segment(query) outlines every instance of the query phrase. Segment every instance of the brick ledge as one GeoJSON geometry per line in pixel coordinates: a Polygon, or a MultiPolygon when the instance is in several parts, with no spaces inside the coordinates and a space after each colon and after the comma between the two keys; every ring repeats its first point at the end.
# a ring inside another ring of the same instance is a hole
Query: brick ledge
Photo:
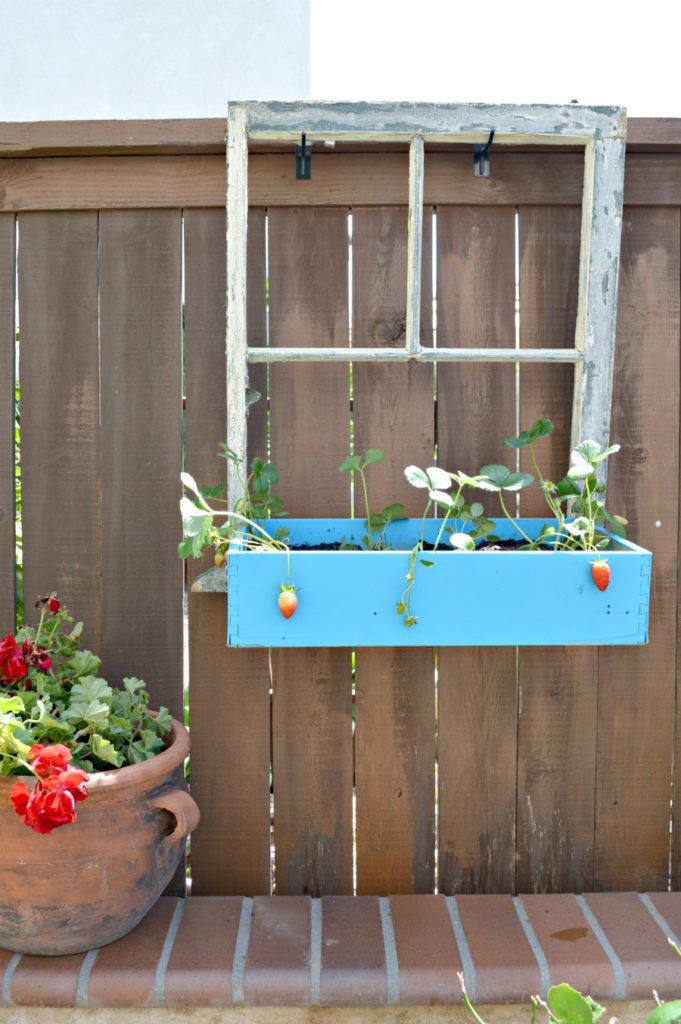
{"type": "MultiPolygon", "coordinates": [[[[619,1003],[641,1001],[641,1021],[651,1010],[653,988],[665,999],[681,997],[681,962],[666,940],[681,935],[681,893],[603,893],[586,895],[470,896],[322,897],[217,897],[163,898],[131,935],[87,954],[50,958],[0,952],[1,1005],[8,1007],[72,1008],[62,1019],[76,1021],[72,1009],[83,1010],[83,1021],[123,1020],[123,1013],[105,1014],[110,1009],[157,1008],[187,1010],[234,1008],[223,1019],[305,1021],[305,1007],[320,1021],[321,1008],[340,1008],[328,1017],[342,1021],[342,1008],[371,1008],[366,1021],[381,1007],[381,1019],[394,1020],[409,1006],[415,1022],[421,1009],[433,1021],[457,1019],[452,1013],[461,1000],[457,973],[462,970],[470,995],[478,1005],[507,1004],[524,1010],[525,1017],[501,1016],[499,1006],[489,1020],[526,1019],[529,996],[563,980],[605,1003],[611,1017],[619,1003]],[[277,1007],[302,1008],[299,1013],[270,1014],[277,1007]]],[[[24,1024],[14,1009],[0,1012],[0,1024],[24,1024]]],[[[621,1014],[626,1022],[637,1020],[632,1008],[621,1014]]],[[[213,1021],[217,1017],[191,1014],[191,1019],[213,1021]]]]}

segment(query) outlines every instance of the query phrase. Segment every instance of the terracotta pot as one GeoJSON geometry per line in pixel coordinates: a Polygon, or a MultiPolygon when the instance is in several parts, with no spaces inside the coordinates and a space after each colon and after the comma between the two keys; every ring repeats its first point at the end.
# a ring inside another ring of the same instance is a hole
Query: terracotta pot
{"type": "Polygon", "coordinates": [[[87,799],[77,805],[77,821],[45,835],[36,834],[21,822],[8,798],[17,777],[0,777],[0,946],[16,952],[50,955],[77,953],[112,942],[134,928],[154,904],[175,872],[184,849],[185,837],[198,825],[199,810],[186,789],[182,766],[189,749],[189,733],[175,720],[169,748],[145,763],[91,775],[87,799]]]}

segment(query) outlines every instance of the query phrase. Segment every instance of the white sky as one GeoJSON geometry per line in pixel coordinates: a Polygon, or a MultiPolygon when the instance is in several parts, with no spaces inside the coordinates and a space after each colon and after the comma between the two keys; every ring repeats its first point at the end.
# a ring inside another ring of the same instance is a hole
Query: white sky
{"type": "Polygon", "coordinates": [[[406,100],[563,103],[575,99],[584,104],[626,105],[630,116],[681,117],[681,6],[677,0],[569,0],[560,4],[541,0],[311,0],[311,98],[322,100],[406,100]]]}

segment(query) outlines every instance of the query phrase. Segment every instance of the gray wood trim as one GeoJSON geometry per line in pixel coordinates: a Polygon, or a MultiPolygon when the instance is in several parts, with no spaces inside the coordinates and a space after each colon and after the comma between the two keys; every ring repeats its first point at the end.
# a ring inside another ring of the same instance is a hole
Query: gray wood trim
{"type": "Polygon", "coordinates": [[[362,140],[386,141],[422,133],[425,140],[486,141],[491,129],[495,131],[495,144],[506,141],[548,144],[565,144],[593,138],[624,138],[626,133],[626,113],[621,107],[591,107],[572,104],[556,105],[526,105],[390,103],[253,102],[235,105],[248,110],[250,139],[277,141],[293,140],[305,132],[309,140],[336,138],[362,140]]]}
{"type": "Polygon", "coordinates": [[[360,362],[406,362],[412,360],[423,362],[521,362],[579,363],[583,357],[575,348],[550,349],[482,348],[419,348],[413,352],[405,348],[386,348],[377,346],[370,348],[366,347],[340,348],[318,347],[301,348],[287,347],[268,348],[262,347],[248,347],[247,352],[248,360],[253,363],[270,363],[283,361],[360,362]]]}
{"type": "MultiPolygon", "coordinates": [[[[247,449],[247,416],[246,389],[248,381],[247,348],[247,232],[248,210],[248,161],[247,112],[243,105],[230,105],[228,113],[227,170],[227,325],[226,334],[227,410],[227,444],[245,464],[247,449]]],[[[228,491],[229,507],[234,508],[242,493],[237,466],[231,460],[228,464],[228,491]]]]}
{"type": "MultiPolygon", "coordinates": [[[[587,149],[585,160],[585,178],[580,265],[579,303],[575,344],[585,357],[576,370],[572,430],[573,445],[584,439],[592,439],[605,446],[609,441],[613,380],[618,282],[622,223],[625,144],[623,139],[596,140],[587,149]]],[[[605,482],[605,464],[603,464],[603,482],[605,482]]]]}
{"type": "Polygon", "coordinates": [[[421,271],[422,255],[423,222],[424,174],[424,142],[422,136],[416,135],[410,143],[409,170],[409,195],[407,257],[407,298],[406,321],[406,348],[408,353],[415,354],[420,346],[421,288],[422,275],[421,271]]]}

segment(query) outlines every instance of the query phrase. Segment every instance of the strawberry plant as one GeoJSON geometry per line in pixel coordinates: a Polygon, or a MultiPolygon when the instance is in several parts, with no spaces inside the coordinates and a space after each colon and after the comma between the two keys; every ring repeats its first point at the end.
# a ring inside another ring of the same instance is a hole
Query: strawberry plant
{"type": "Polygon", "coordinates": [[[368,466],[382,461],[385,457],[384,451],[377,449],[370,449],[363,455],[349,455],[339,467],[339,472],[358,472],[361,483],[366,517],[365,521],[368,533],[363,539],[364,546],[368,550],[382,550],[385,546],[385,530],[392,521],[404,518],[404,506],[399,503],[391,503],[379,512],[371,514],[365,470],[368,466]]]}
{"type": "Polygon", "coordinates": [[[411,598],[415,580],[416,567],[418,563],[430,569],[436,564],[431,560],[420,556],[424,550],[426,519],[434,506],[445,512],[432,550],[437,550],[444,534],[448,533],[450,545],[460,551],[473,551],[476,539],[493,538],[494,524],[484,516],[484,507],[478,502],[466,504],[463,494],[464,487],[474,487],[479,485],[481,478],[472,478],[463,473],[450,473],[439,467],[430,467],[425,470],[413,465],[407,467],[404,472],[407,480],[414,488],[427,490],[427,500],[421,519],[420,536],[410,553],[408,569],[405,576],[406,586],[396,606],[396,611],[407,627],[413,627],[418,621],[411,611],[411,598]],[[459,487],[453,496],[449,492],[455,482],[459,487]],[[471,527],[467,532],[465,526],[471,527]]]}
{"type": "MultiPolygon", "coordinates": [[[[541,419],[515,437],[504,441],[505,446],[515,449],[527,448],[543,494],[552,515],[556,520],[556,528],[546,525],[535,542],[530,541],[530,546],[534,548],[548,543],[557,550],[576,550],[595,551],[608,547],[609,539],[598,536],[598,529],[606,529],[616,536],[625,537],[627,521],[624,517],[611,514],[606,508],[602,496],[606,489],[598,478],[599,466],[620,449],[620,445],[614,444],[603,450],[597,442],[589,440],[583,441],[574,448],[570,456],[570,465],[566,476],[557,484],[545,479],[539,467],[534,446],[537,441],[552,434],[555,426],[549,419],[541,419]]],[[[520,532],[522,531],[501,503],[503,511],[520,532]]],[[[491,467],[483,467],[482,474],[491,467]]],[[[529,473],[519,475],[529,477],[529,473]]]]}

